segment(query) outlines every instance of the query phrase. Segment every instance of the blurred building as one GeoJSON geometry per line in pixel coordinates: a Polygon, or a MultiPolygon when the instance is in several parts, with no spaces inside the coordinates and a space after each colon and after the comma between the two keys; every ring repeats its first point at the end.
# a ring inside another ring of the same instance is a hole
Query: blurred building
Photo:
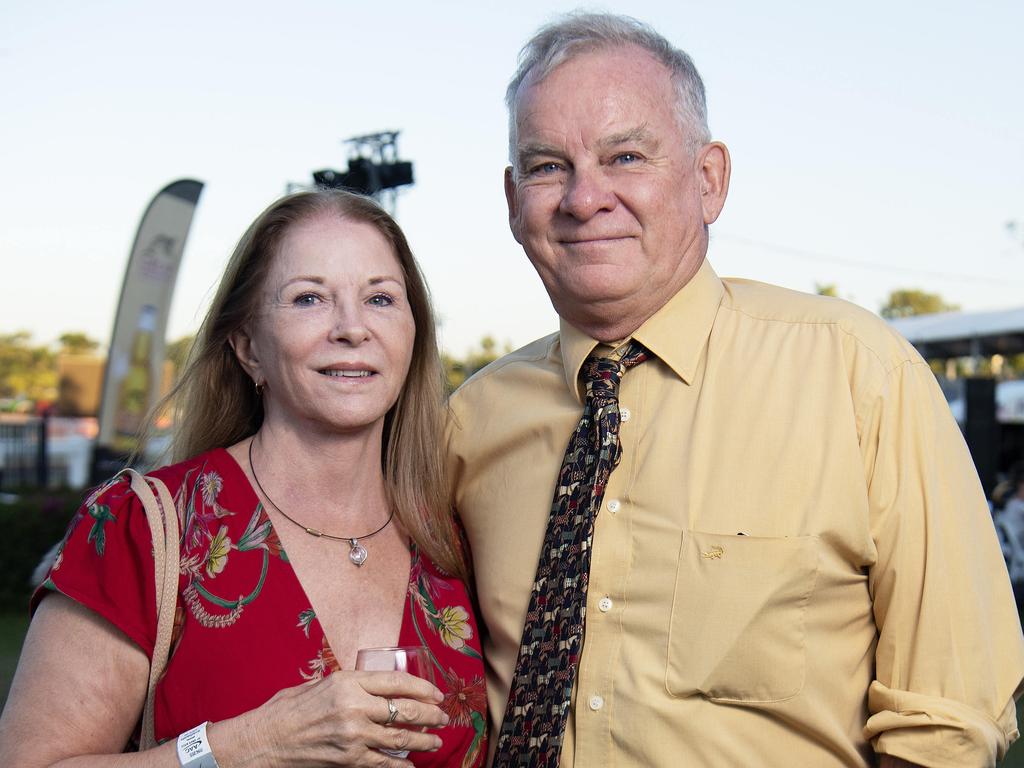
{"type": "Polygon", "coordinates": [[[55,407],[58,415],[68,417],[96,417],[99,407],[103,378],[105,359],[91,354],[62,354],[57,357],[58,379],[58,392],[55,407]]]}
{"type": "MultiPolygon", "coordinates": [[[[72,354],[62,353],[57,357],[58,375],[58,394],[55,406],[56,411],[55,415],[67,417],[97,417],[100,404],[104,370],[106,362],[105,358],[89,354],[72,354]]],[[[175,370],[172,361],[165,361],[163,367],[160,394],[161,399],[167,394],[173,385],[175,377],[175,370]]],[[[168,426],[165,419],[161,426],[168,426]]]]}

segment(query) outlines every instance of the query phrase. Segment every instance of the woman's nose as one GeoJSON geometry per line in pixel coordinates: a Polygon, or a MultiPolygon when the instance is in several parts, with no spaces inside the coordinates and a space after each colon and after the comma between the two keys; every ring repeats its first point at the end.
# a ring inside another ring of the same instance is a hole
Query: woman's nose
{"type": "Polygon", "coordinates": [[[364,342],[370,338],[371,334],[363,312],[360,308],[350,307],[340,307],[336,310],[334,324],[331,331],[332,340],[356,345],[364,342]]]}

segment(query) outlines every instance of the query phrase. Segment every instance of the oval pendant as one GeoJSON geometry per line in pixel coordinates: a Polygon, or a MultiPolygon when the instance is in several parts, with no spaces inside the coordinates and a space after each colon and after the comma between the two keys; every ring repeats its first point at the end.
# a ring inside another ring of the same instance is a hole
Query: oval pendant
{"type": "Polygon", "coordinates": [[[367,550],[359,543],[357,539],[350,539],[350,547],[349,558],[357,567],[361,567],[365,562],[368,556],[367,550]]]}

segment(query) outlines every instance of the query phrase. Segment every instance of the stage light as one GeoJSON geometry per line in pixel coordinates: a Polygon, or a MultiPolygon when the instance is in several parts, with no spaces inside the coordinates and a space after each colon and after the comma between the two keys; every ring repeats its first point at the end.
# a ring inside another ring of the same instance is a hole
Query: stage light
{"type": "Polygon", "coordinates": [[[397,132],[385,132],[349,139],[348,143],[353,144],[356,155],[348,161],[348,168],[344,173],[329,168],[312,173],[315,185],[322,188],[340,188],[371,196],[379,196],[379,193],[412,184],[414,180],[412,162],[397,160],[397,132]]]}

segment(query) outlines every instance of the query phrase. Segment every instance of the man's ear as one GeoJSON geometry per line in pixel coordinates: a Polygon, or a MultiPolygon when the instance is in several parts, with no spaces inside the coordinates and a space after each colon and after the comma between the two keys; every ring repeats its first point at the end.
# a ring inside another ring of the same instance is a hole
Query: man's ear
{"type": "Polygon", "coordinates": [[[522,244],[522,239],[520,235],[520,214],[517,191],[514,176],[513,168],[509,166],[505,168],[504,177],[504,188],[508,209],[509,225],[512,233],[517,242],[522,244]]]}
{"type": "Polygon", "coordinates": [[[710,225],[716,221],[724,206],[728,192],[731,173],[731,161],[728,150],[723,143],[715,141],[704,146],[700,151],[698,158],[698,168],[701,186],[701,201],[704,225],[710,225]]]}
{"type": "Polygon", "coordinates": [[[242,328],[231,333],[228,337],[228,342],[240,364],[256,384],[261,384],[264,380],[261,369],[258,353],[248,328],[242,328]]]}

